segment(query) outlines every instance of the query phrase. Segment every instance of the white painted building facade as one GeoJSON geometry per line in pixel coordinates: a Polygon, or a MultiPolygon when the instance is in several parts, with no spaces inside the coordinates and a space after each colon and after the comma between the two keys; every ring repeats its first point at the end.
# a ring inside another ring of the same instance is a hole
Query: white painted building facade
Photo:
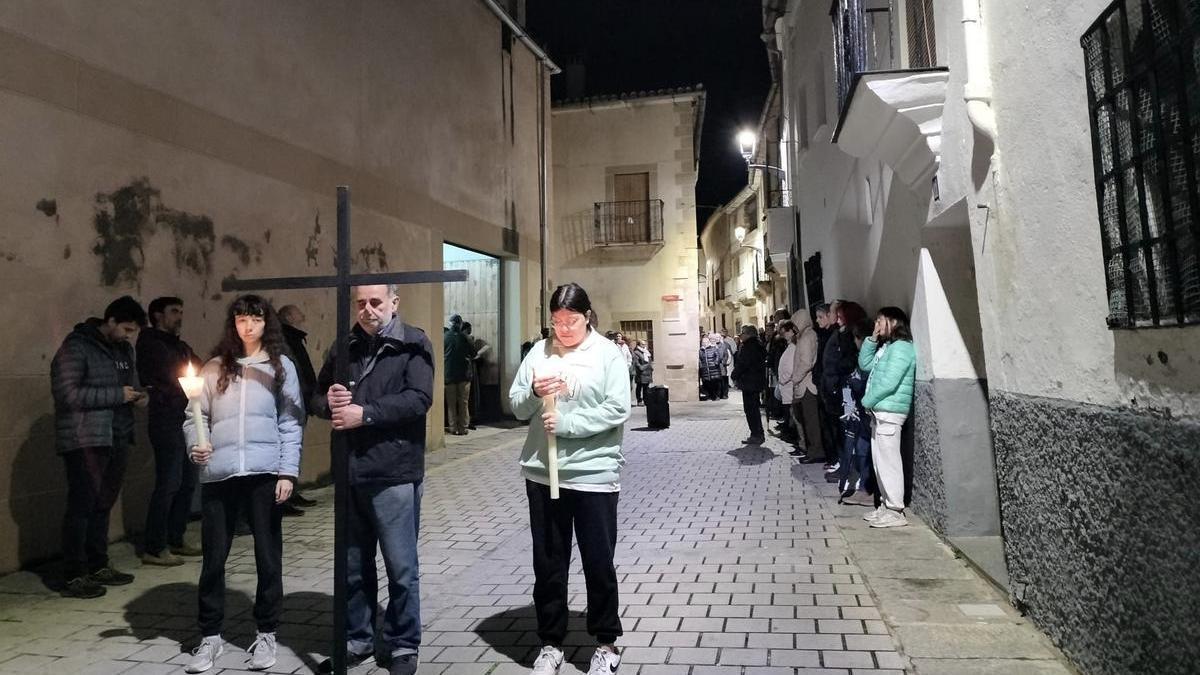
{"type": "MultiPolygon", "coordinates": [[[[766,1],[764,17],[775,38],[769,48],[780,67],[784,123],[780,146],[800,224],[799,254],[803,261],[820,260],[822,297],[854,299],[870,311],[896,304],[911,315],[918,354],[917,401],[909,426],[914,433],[911,505],[953,544],[985,565],[1003,538],[1003,563],[993,572],[1070,657],[1088,672],[1169,671],[1187,655],[1144,653],[1138,640],[1188,619],[1184,602],[1144,600],[1148,588],[1170,588],[1186,597],[1200,591],[1200,572],[1185,560],[1199,545],[1192,499],[1168,497],[1200,479],[1200,363],[1194,223],[1186,198],[1164,198],[1152,166],[1197,164],[1169,105],[1192,90],[1154,92],[1159,109],[1142,118],[1119,95],[1094,98],[1116,130],[1157,129],[1163,136],[1135,147],[1150,148],[1116,172],[1127,179],[1124,205],[1107,200],[1102,234],[1095,150],[1087,75],[1121,58],[1130,70],[1110,76],[1109,90],[1130,72],[1134,91],[1150,101],[1148,72],[1195,78],[1196,64],[1169,51],[1195,37],[1198,19],[1186,3],[1094,0],[1023,4],[1004,0],[840,0],[836,2],[766,1]],[[1148,296],[1146,271],[1110,255],[1118,244],[1110,213],[1137,219],[1139,199],[1147,239],[1144,259],[1156,284],[1159,317],[1139,313],[1113,290],[1113,279],[1125,274],[1133,302],[1148,296]],[[1110,60],[1081,48],[1081,39],[1103,15],[1110,60]],[[1122,582],[1131,566],[1138,568],[1136,584],[1122,582]]],[[[1188,186],[1194,208],[1195,172],[1188,186]]]]}

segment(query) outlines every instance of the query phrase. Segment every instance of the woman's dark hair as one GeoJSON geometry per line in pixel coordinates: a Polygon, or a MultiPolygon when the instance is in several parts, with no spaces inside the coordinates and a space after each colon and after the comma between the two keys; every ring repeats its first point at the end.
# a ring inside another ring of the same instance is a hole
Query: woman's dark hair
{"type": "Polygon", "coordinates": [[[858,340],[864,340],[872,335],[874,328],[872,322],[864,316],[864,317],[853,323],[852,328],[853,337],[858,340]]]}
{"type": "Polygon", "coordinates": [[[838,318],[842,320],[847,327],[853,326],[862,320],[867,318],[867,314],[863,308],[857,303],[850,301],[840,301],[837,308],[838,318]]]}
{"type": "Polygon", "coordinates": [[[787,331],[795,333],[797,330],[795,324],[790,320],[786,320],[777,324],[776,330],[781,333],[787,331]]]}
{"type": "Polygon", "coordinates": [[[887,339],[888,342],[897,341],[912,341],[912,334],[909,325],[909,320],[908,316],[902,309],[892,306],[888,306],[880,309],[878,315],[895,322],[895,325],[887,339]]]}
{"type": "Polygon", "coordinates": [[[570,311],[579,313],[584,315],[588,322],[588,329],[593,330],[595,317],[590,300],[586,291],[576,283],[567,283],[557,287],[551,296],[549,306],[551,313],[564,309],[570,311]]]}
{"type": "Polygon", "coordinates": [[[218,381],[218,392],[224,393],[232,379],[241,374],[241,368],[236,359],[247,356],[244,352],[244,346],[236,328],[236,316],[255,316],[264,318],[264,331],[262,339],[262,348],[267,352],[269,362],[274,372],[274,383],[276,392],[280,389],[285,379],[285,371],[282,365],[281,356],[286,353],[280,321],[270,302],[258,295],[248,294],[236,298],[229,306],[221,340],[212,352],[212,356],[221,359],[221,374],[218,381]]]}

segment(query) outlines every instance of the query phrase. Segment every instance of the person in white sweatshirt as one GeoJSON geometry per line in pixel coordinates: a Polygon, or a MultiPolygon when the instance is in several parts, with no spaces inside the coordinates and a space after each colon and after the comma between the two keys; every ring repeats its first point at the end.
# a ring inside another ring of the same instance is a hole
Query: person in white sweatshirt
{"type": "Polygon", "coordinates": [[[533,593],[541,650],[532,666],[534,675],[556,675],[564,660],[563,646],[568,626],[568,572],[572,547],[572,529],[577,536],[587,591],[587,630],[598,643],[590,663],[589,675],[614,675],[621,660],[615,641],[622,635],[614,558],[617,535],[617,511],[621,469],[625,463],[621,448],[625,423],[631,414],[628,364],[618,346],[593,329],[594,315],[586,291],[575,283],[557,287],[550,300],[554,337],[537,342],[521,364],[509,393],[512,410],[518,419],[532,419],[520,461],[529,503],[535,581],[533,593]],[[548,435],[556,436],[560,499],[551,499],[547,462],[548,435]],[[556,396],[555,411],[547,412],[542,405],[547,396],[556,396]]]}

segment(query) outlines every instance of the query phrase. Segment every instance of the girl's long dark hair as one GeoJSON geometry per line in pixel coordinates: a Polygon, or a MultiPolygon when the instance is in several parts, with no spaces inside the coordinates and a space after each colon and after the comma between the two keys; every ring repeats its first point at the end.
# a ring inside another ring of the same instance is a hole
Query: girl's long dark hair
{"type": "Polygon", "coordinates": [[[267,300],[258,295],[248,294],[236,298],[229,306],[221,340],[212,352],[212,356],[221,359],[221,372],[218,382],[218,391],[223,394],[232,380],[241,374],[241,367],[236,360],[246,356],[243,344],[236,327],[236,316],[251,316],[262,317],[265,324],[261,347],[267,352],[270,364],[273,369],[275,390],[280,391],[285,378],[285,372],[280,358],[286,351],[280,322],[276,311],[267,300]]]}
{"type": "Polygon", "coordinates": [[[880,309],[878,315],[894,321],[895,325],[892,329],[886,341],[888,342],[897,341],[912,341],[913,337],[910,329],[908,316],[902,309],[892,306],[888,306],[880,309]]]}

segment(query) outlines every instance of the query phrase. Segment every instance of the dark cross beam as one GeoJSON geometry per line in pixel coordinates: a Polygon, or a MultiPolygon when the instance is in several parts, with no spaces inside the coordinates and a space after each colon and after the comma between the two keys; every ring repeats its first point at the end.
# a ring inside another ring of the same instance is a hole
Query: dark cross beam
{"type": "MultiPolygon", "coordinates": [[[[332,288],[337,288],[337,329],[335,356],[335,381],[347,386],[349,377],[348,342],[350,327],[350,292],[352,287],[364,285],[432,283],[465,281],[468,275],[466,270],[446,270],[361,274],[350,274],[350,192],[348,186],[338,186],[337,191],[337,231],[336,272],[334,276],[268,278],[243,280],[227,279],[221,284],[224,292],[332,288]]],[[[335,489],[335,527],[334,616],[332,658],[335,673],[344,675],[346,671],[346,609],[348,484],[348,457],[345,432],[333,431],[331,435],[331,460],[335,489]]]]}

